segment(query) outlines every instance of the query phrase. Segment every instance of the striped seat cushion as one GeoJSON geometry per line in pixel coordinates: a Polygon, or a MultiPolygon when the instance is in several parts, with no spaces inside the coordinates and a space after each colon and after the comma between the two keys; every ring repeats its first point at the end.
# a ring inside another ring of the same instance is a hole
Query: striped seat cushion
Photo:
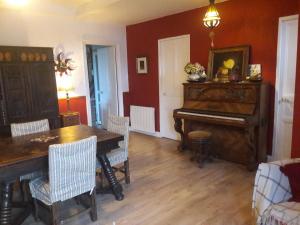
{"type": "Polygon", "coordinates": [[[23,123],[12,123],[11,126],[11,131],[12,137],[14,137],[31,134],[47,131],[51,130],[50,129],[48,119],[45,119],[41,120],[23,123]]]}
{"type": "MultiPolygon", "coordinates": [[[[41,120],[29,122],[21,123],[12,123],[11,126],[11,131],[12,137],[16,137],[26,135],[31,134],[48,131],[50,130],[48,119],[45,119],[41,120]]],[[[34,179],[41,176],[46,174],[46,173],[41,171],[37,171],[29,174],[24,175],[20,177],[20,181],[25,180],[29,180],[34,179]]]]}
{"type": "Polygon", "coordinates": [[[40,177],[31,181],[29,184],[30,185],[30,189],[32,193],[32,197],[38,199],[43,202],[47,205],[51,205],[50,196],[50,187],[48,178],[44,176],[45,177],[40,177]]]}
{"type": "MultiPolygon", "coordinates": [[[[121,148],[117,148],[119,149],[115,149],[108,153],[107,156],[112,167],[118,164],[122,163],[127,160],[128,156],[128,152],[125,149],[121,148]]],[[[98,169],[101,168],[101,165],[97,159],[97,167],[98,169]]]]}
{"type": "Polygon", "coordinates": [[[30,180],[40,177],[47,176],[48,172],[44,171],[37,171],[32,173],[31,173],[21,176],[20,178],[21,182],[23,180],[30,180]]]}
{"type": "Polygon", "coordinates": [[[96,135],[91,137],[74,142],[62,144],[49,145],[49,180],[44,178],[38,178],[30,182],[30,189],[33,197],[49,205],[59,201],[64,201],[87,192],[92,192],[95,186],[96,160],[96,151],[97,139],[96,135]]]}

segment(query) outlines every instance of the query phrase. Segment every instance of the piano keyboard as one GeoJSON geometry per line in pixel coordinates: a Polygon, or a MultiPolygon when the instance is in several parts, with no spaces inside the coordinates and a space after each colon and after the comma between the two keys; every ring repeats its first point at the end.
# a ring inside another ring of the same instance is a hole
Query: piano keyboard
{"type": "Polygon", "coordinates": [[[212,118],[222,119],[229,120],[244,122],[245,122],[245,119],[243,118],[230,117],[224,116],[211,115],[205,114],[194,113],[186,112],[179,112],[181,111],[177,112],[177,114],[188,115],[201,117],[212,118]]]}

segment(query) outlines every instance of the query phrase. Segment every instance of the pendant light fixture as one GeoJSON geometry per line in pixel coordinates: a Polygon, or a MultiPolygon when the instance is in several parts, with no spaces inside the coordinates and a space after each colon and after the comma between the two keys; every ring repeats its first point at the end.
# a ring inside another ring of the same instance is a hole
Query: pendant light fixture
{"type": "Polygon", "coordinates": [[[213,40],[215,35],[213,31],[213,29],[219,25],[221,19],[217,10],[215,6],[215,0],[209,0],[210,4],[208,9],[203,19],[203,22],[205,26],[211,30],[209,34],[209,36],[211,39],[211,45],[212,49],[214,47],[214,43],[213,40]]]}

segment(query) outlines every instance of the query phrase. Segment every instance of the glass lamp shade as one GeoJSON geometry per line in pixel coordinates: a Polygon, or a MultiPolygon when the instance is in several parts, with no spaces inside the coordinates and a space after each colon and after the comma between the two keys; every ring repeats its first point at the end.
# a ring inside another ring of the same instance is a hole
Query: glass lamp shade
{"type": "Polygon", "coordinates": [[[220,17],[218,12],[215,6],[214,5],[213,0],[209,7],[207,11],[203,20],[203,22],[206,27],[211,29],[217,27],[220,23],[221,18],[220,17]]]}

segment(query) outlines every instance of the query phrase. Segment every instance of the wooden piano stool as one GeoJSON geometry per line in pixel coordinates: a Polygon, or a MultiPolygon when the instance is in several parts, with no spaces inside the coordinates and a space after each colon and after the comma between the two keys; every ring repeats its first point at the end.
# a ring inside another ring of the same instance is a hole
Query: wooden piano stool
{"type": "Polygon", "coordinates": [[[211,150],[210,146],[211,136],[212,136],[211,132],[206,131],[202,131],[198,130],[199,131],[192,131],[188,133],[188,139],[191,145],[193,153],[193,155],[191,159],[193,161],[195,158],[199,164],[199,167],[202,168],[203,166],[204,161],[212,159],[211,158],[211,150]]]}

